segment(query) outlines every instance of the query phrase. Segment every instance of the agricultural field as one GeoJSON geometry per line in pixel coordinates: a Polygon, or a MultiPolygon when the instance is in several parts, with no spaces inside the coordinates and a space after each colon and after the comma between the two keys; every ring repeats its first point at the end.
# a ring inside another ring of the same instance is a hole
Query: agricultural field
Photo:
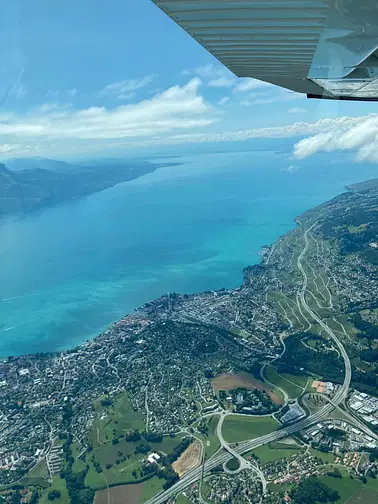
{"type": "Polygon", "coordinates": [[[334,463],[335,459],[335,455],[333,453],[325,452],[320,451],[312,448],[309,449],[309,450],[312,455],[322,459],[323,463],[326,464],[330,464],[334,463]]]}
{"type": "Polygon", "coordinates": [[[185,474],[192,469],[196,468],[201,463],[202,453],[202,446],[199,441],[195,441],[188,446],[188,447],[172,465],[172,467],[177,474],[178,474],[180,478],[185,474]]]}
{"type": "Polygon", "coordinates": [[[293,298],[286,295],[281,292],[271,292],[268,296],[268,300],[272,301],[276,306],[278,310],[292,327],[296,327],[298,329],[304,329],[308,327],[308,323],[299,310],[296,302],[293,298]]]}
{"type": "Polygon", "coordinates": [[[327,476],[320,476],[319,479],[330,487],[338,492],[340,496],[340,500],[337,501],[338,504],[346,504],[349,499],[349,504],[356,504],[357,501],[353,500],[352,495],[354,499],[356,493],[360,492],[363,486],[363,484],[360,480],[356,479],[350,479],[346,471],[342,471],[343,477],[341,478],[334,478],[327,476]]]}
{"type": "Polygon", "coordinates": [[[226,442],[234,443],[259,437],[265,434],[275,431],[279,426],[278,422],[271,417],[253,417],[237,415],[230,415],[225,418],[223,426],[223,435],[226,442]]]}
{"type": "Polygon", "coordinates": [[[265,464],[269,462],[273,462],[285,458],[290,457],[304,449],[297,445],[292,445],[280,443],[276,443],[274,444],[270,444],[264,445],[253,450],[245,455],[249,456],[253,454],[258,457],[260,463],[265,464]]]}
{"type": "MultiPolygon", "coordinates": [[[[266,379],[270,382],[286,391],[290,399],[296,398],[302,394],[303,390],[300,386],[296,385],[293,381],[290,381],[282,375],[278,374],[276,369],[272,366],[266,366],[264,371],[266,379]]],[[[288,377],[290,376],[290,380],[291,380],[291,375],[285,375],[288,377]]]]}
{"type": "Polygon", "coordinates": [[[280,376],[282,376],[285,380],[290,381],[295,383],[298,387],[305,388],[308,382],[309,381],[313,381],[313,377],[310,376],[306,374],[300,375],[296,375],[285,373],[281,373],[280,376]]]}
{"type": "Polygon", "coordinates": [[[212,385],[215,391],[219,392],[220,390],[227,391],[239,388],[264,390],[273,402],[279,405],[283,404],[283,399],[280,393],[273,390],[266,384],[260,380],[258,380],[252,375],[243,371],[241,371],[236,374],[230,373],[223,373],[212,380],[212,385]]]}
{"type": "Polygon", "coordinates": [[[363,487],[351,497],[347,500],[346,499],[345,504],[376,504],[378,501],[378,492],[365,487],[363,487]]]}
{"type": "Polygon", "coordinates": [[[116,486],[111,488],[97,491],[95,496],[94,504],[139,504],[148,500],[162,490],[163,481],[157,478],[153,478],[143,483],[116,486]]]}
{"type": "Polygon", "coordinates": [[[144,502],[152,498],[153,497],[163,489],[164,480],[156,477],[153,478],[147,481],[142,484],[143,491],[142,496],[142,502],[144,502]]]}

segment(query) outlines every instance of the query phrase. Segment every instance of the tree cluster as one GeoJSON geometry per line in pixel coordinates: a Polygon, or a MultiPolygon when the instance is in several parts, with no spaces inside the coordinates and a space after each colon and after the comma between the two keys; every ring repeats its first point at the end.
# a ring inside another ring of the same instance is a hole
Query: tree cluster
{"type": "Polygon", "coordinates": [[[332,489],[322,482],[315,476],[311,476],[311,477],[304,479],[292,490],[290,495],[293,500],[294,504],[316,504],[320,503],[323,504],[336,502],[340,497],[337,491],[332,489]]]}

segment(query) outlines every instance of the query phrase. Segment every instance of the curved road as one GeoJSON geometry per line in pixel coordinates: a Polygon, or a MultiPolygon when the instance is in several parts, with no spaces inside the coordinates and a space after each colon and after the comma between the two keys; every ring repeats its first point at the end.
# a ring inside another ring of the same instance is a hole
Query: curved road
{"type": "MultiPolygon", "coordinates": [[[[195,469],[186,474],[183,478],[167,490],[157,495],[148,501],[147,504],[162,504],[169,498],[182,491],[187,487],[202,477],[203,474],[226,462],[233,456],[240,455],[257,447],[280,439],[328,418],[329,414],[346,398],[349,388],[351,377],[351,366],[349,358],[344,347],[332,330],[325,324],[313,310],[309,307],[305,298],[308,282],[307,274],[302,265],[302,260],[306,253],[309,247],[308,234],[315,226],[318,223],[314,222],[304,233],[305,246],[297,258],[297,266],[303,277],[303,282],[299,297],[302,307],[327,333],[335,343],[341,354],[344,360],[345,368],[345,375],[343,384],[337,391],[331,402],[326,405],[319,411],[308,417],[293,424],[258,438],[243,442],[233,449],[228,446],[222,445],[228,451],[218,452],[204,464],[203,473],[202,472],[202,466],[195,469]]],[[[220,440],[224,438],[221,435],[220,440]]]]}
{"type": "Polygon", "coordinates": [[[239,468],[233,471],[228,469],[225,465],[230,457],[224,462],[224,469],[226,473],[233,474],[237,474],[243,470],[248,469],[254,472],[261,481],[263,488],[264,495],[266,493],[267,483],[263,473],[256,465],[247,460],[239,453],[228,444],[224,439],[222,431],[223,423],[225,419],[231,413],[223,411],[218,422],[217,427],[217,434],[222,448],[227,452],[233,457],[239,461],[239,468]]]}
{"type": "Polygon", "coordinates": [[[351,379],[351,364],[347,353],[344,347],[332,330],[325,324],[313,310],[309,307],[305,298],[305,293],[307,289],[308,281],[307,275],[302,264],[302,260],[308,249],[309,243],[308,238],[308,234],[318,222],[314,222],[312,226],[305,231],[304,235],[305,245],[297,260],[297,266],[303,277],[303,282],[300,294],[300,299],[302,306],[313,319],[317,321],[320,325],[334,341],[344,360],[345,368],[345,375],[343,385],[337,392],[332,402],[337,405],[341,403],[346,397],[349,387],[351,379]]]}

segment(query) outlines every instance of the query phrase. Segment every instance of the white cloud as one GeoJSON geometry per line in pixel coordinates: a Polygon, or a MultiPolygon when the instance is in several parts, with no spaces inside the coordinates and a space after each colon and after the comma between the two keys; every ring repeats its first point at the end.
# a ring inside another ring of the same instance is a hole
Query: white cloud
{"type": "Polygon", "coordinates": [[[369,114],[368,116],[358,117],[344,117],[333,119],[324,120],[324,127],[322,131],[308,138],[303,139],[294,146],[293,153],[297,159],[302,159],[312,155],[318,152],[323,152],[344,151],[349,150],[356,151],[356,160],[378,162],[378,114],[369,114]]]}
{"type": "Polygon", "coordinates": [[[204,65],[194,68],[190,69],[186,69],[182,71],[182,75],[196,75],[201,77],[204,79],[211,78],[222,74],[229,71],[227,69],[225,70],[223,66],[219,65],[215,65],[212,63],[204,65]]]}
{"type": "Polygon", "coordinates": [[[209,87],[220,88],[231,88],[237,81],[237,80],[233,73],[224,66],[220,64],[215,64],[211,63],[201,66],[197,67],[193,69],[188,69],[181,71],[182,75],[192,75],[199,76],[209,87]]]}
{"type": "Polygon", "coordinates": [[[273,93],[253,93],[248,95],[247,99],[242,100],[240,103],[243,106],[266,105],[278,102],[290,101],[294,100],[303,99],[305,95],[293,92],[287,90],[283,90],[280,88],[273,89],[273,93]]]}
{"type": "Polygon", "coordinates": [[[234,92],[245,92],[254,90],[259,88],[266,87],[275,87],[271,84],[266,82],[251,78],[240,78],[238,81],[237,85],[235,87],[234,92]]]}
{"type": "Polygon", "coordinates": [[[173,86],[149,99],[135,104],[122,105],[111,109],[103,107],[94,107],[78,110],[69,105],[61,106],[57,104],[44,104],[28,113],[23,115],[11,114],[0,117],[0,134],[4,138],[11,139],[5,144],[34,141],[41,142],[54,140],[58,141],[71,140],[91,140],[120,139],[146,137],[158,137],[164,141],[164,134],[170,134],[178,130],[187,130],[193,128],[198,128],[212,124],[218,119],[214,110],[199,93],[200,79],[194,78],[183,86],[173,86]]]}
{"type": "MultiPolygon", "coordinates": [[[[302,159],[316,152],[351,149],[357,150],[357,159],[364,160],[378,161],[378,114],[360,117],[342,117],[322,119],[313,123],[300,121],[284,126],[247,129],[216,132],[205,129],[225,116],[210,105],[200,93],[201,81],[197,76],[184,85],[171,87],[137,103],[122,104],[116,107],[95,106],[84,109],[77,109],[71,104],[45,103],[24,113],[10,112],[0,113],[0,153],[18,155],[31,152],[35,155],[53,154],[61,149],[65,152],[83,152],[93,149],[100,150],[111,145],[120,147],[208,142],[231,142],[257,138],[307,137],[296,143],[293,152],[293,159],[302,159]]],[[[230,98],[226,95],[217,102],[220,107],[228,102],[230,98]]],[[[264,93],[251,93],[253,99],[265,99],[264,93]]]]}
{"type": "Polygon", "coordinates": [[[78,90],[75,88],[73,88],[67,91],[67,92],[69,96],[73,97],[77,95],[78,94],[78,90]]]}
{"type": "Polygon", "coordinates": [[[235,82],[235,79],[229,79],[225,77],[219,77],[219,78],[211,80],[208,82],[208,86],[212,87],[223,88],[229,88],[233,86],[235,82]]]}
{"type": "Polygon", "coordinates": [[[0,154],[5,155],[15,152],[18,154],[21,150],[24,152],[28,151],[27,147],[20,144],[0,144],[0,154]]]}
{"type": "Polygon", "coordinates": [[[132,98],[137,90],[147,86],[154,80],[155,76],[153,75],[148,75],[138,79],[130,79],[122,81],[115,82],[106,86],[100,91],[99,96],[102,97],[110,97],[118,99],[126,100],[132,98]]]}
{"type": "Polygon", "coordinates": [[[230,99],[230,98],[226,96],[226,97],[221,98],[218,102],[218,105],[222,106],[228,103],[230,99]]]}
{"type": "Polygon", "coordinates": [[[294,173],[299,170],[300,167],[297,165],[292,164],[286,167],[281,169],[281,171],[290,173],[294,173]]]}
{"type": "MultiPolygon", "coordinates": [[[[326,118],[313,123],[301,121],[285,126],[258,128],[217,133],[177,133],[164,140],[164,143],[222,142],[227,142],[240,141],[257,138],[286,138],[322,134],[332,136],[342,125],[355,124],[365,118],[347,117],[339,118],[326,118]]],[[[376,117],[378,122],[378,114],[371,115],[376,117]]],[[[294,157],[299,158],[294,151],[294,157]]],[[[301,144],[302,140],[295,145],[301,144]]]]}
{"type": "Polygon", "coordinates": [[[305,108],[295,107],[293,107],[288,110],[288,113],[293,114],[307,113],[309,111],[305,108]]]}

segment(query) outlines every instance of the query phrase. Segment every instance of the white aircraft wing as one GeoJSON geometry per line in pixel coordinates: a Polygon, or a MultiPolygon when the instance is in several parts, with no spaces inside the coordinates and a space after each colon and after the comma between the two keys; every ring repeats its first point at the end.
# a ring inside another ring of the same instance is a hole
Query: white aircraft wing
{"type": "Polygon", "coordinates": [[[318,98],[378,101],[378,0],[153,0],[161,9],[238,77],[251,77],[302,93],[306,93],[309,98],[318,98]]]}

